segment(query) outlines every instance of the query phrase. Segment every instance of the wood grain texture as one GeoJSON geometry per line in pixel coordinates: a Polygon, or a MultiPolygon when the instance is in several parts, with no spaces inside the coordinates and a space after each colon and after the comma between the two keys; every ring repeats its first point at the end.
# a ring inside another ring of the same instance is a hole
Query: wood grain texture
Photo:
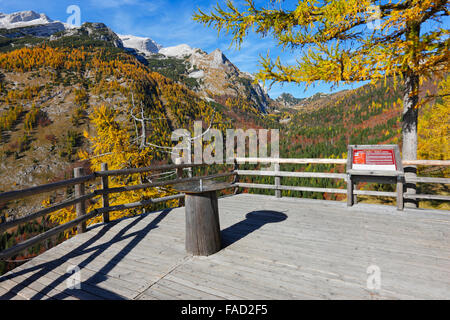
{"type": "Polygon", "coordinates": [[[347,174],[341,173],[337,173],[305,172],[294,172],[276,171],[277,165],[279,169],[279,164],[275,163],[275,171],[250,170],[236,170],[236,174],[243,176],[249,175],[252,176],[264,176],[287,177],[310,178],[318,178],[339,179],[345,179],[347,174]]]}
{"type": "Polygon", "coordinates": [[[236,185],[243,188],[249,188],[270,189],[278,189],[283,190],[302,191],[320,192],[337,193],[345,193],[347,192],[343,189],[331,188],[327,188],[305,187],[295,186],[281,185],[277,186],[266,184],[244,183],[239,182],[236,185]]]}
{"type": "Polygon", "coordinates": [[[0,224],[0,232],[3,232],[8,229],[23,223],[34,220],[45,215],[64,208],[71,206],[80,202],[88,200],[96,196],[95,192],[86,194],[84,196],[77,198],[65,201],[44,209],[35,212],[25,216],[0,224]]]}
{"type": "MultiPolygon", "coordinates": [[[[109,187],[109,176],[103,176],[101,177],[102,185],[102,190],[107,190],[109,187]]],[[[102,207],[105,208],[109,207],[109,194],[105,192],[102,196],[102,207]]],[[[105,212],[102,216],[104,224],[105,223],[109,222],[110,218],[109,217],[109,212],[105,212]]],[[[102,163],[101,166],[101,171],[104,172],[108,170],[108,164],[106,163],[102,163]]]]}
{"type": "Polygon", "coordinates": [[[25,189],[0,193],[0,203],[5,203],[5,202],[39,194],[52,191],[63,188],[76,185],[81,183],[90,181],[95,180],[96,177],[94,173],[89,175],[80,177],[56,182],[48,184],[42,185],[37,186],[25,189]]]}
{"type": "MultiPolygon", "coordinates": [[[[77,202],[75,205],[77,218],[82,218],[86,213],[86,205],[85,201],[80,201],[82,202],[77,202]]],[[[80,184],[75,185],[75,197],[79,198],[84,196],[85,194],[85,187],[84,183],[80,183],[80,184]]],[[[79,168],[74,168],[74,178],[79,178],[83,176],[84,175],[84,171],[83,167],[77,167],[79,168]]],[[[78,224],[77,228],[77,232],[80,233],[84,233],[86,230],[86,221],[83,221],[78,224]]]]}
{"type": "MultiPolygon", "coordinates": [[[[178,168],[177,167],[176,172],[177,179],[183,179],[183,170],[182,168],[178,168]]],[[[179,199],[179,205],[180,207],[184,206],[185,202],[184,201],[184,197],[179,199]]]]}
{"type": "MultiPolygon", "coordinates": [[[[279,188],[281,184],[280,168],[280,164],[279,163],[275,163],[274,166],[275,176],[274,180],[275,190],[275,195],[277,198],[281,198],[282,194],[280,189],[279,188]]],[[[263,172],[262,170],[261,172],[263,172]]]]}
{"type": "Polygon", "coordinates": [[[186,250],[189,254],[207,256],[215,253],[220,250],[221,246],[219,215],[218,203],[216,191],[210,191],[206,192],[192,194],[186,193],[185,199],[186,221],[186,250]]]}

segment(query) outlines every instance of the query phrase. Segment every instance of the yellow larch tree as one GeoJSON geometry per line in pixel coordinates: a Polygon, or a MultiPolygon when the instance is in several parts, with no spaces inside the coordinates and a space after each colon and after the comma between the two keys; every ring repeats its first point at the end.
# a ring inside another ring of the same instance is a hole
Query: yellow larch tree
{"type": "MultiPolygon", "coordinates": [[[[424,107],[421,114],[418,129],[418,156],[422,159],[445,160],[450,159],[450,75],[445,80],[441,82],[438,94],[441,100],[433,104],[429,104],[424,107]]],[[[446,168],[446,175],[450,174],[450,168],[446,168]]]]}
{"type": "MultiPolygon", "coordinates": [[[[444,19],[449,16],[449,0],[299,0],[294,3],[281,0],[269,0],[266,7],[254,0],[246,0],[244,5],[235,5],[231,0],[227,0],[225,9],[218,4],[209,14],[199,9],[194,15],[193,19],[220,32],[232,35],[232,43],[240,46],[251,30],[264,37],[271,35],[283,49],[292,49],[298,52],[296,63],[291,65],[282,63],[280,58],[273,59],[268,55],[261,58],[259,71],[254,80],[277,82],[296,82],[308,85],[321,81],[337,84],[371,80],[373,82],[391,77],[401,79],[404,87],[402,125],[402,156],[404,160],[417,160],[417,127],[418,121],[419,91],[422,81],[431,77],[443,77],[450,69],[450,32],[445,25],[444,19]]],[[[412,184],[408,184],[407,193],[416,193],[412,184]]],[[[407,179],[416,175],[412,172],[407,172],[407,179]]]]}
{"type": "MultiPolygon", "coordinates": [[[[108,163],[108,170],[150,166],[153,158],[153,152],[151,148],[141,148],[133,142],[127,128],[122,125],[117,119],[118,111],[104,105],[94,108],[94,112],[90,115],[90,119],[96,130],[96,135],[92,136],[88,132],[84,132],[84,136],[90,142],[91,148],[90,152],[84,151],[79,152],[80,161],[89,160],[91,171],[100,171],[102,163],[108,163]]],[[[161,197],[174,194],[174,190],[170,187],[161,188],[157,187],[110,194],[110,206],[135,202],[148,199],[161,197]]],[[[127,185],[136,185],[149,182],[151,178],[151,173],[145,174],[135,174],[124,176],[111,176],[109,179],[109,187],[112,188],[127,185]]],[[[51,214],[51,220],[60,224],[73,220],[76,216],[74,208],[70,207],[51,214]]],[[[110,219],[112,220],[136,214],[143,212],[141,208],[110,212],[110,219]]],[[[87,206],[87,212],[100,208],[102,204],[99,198],[95,200],[87,206]]],[[[93,224],[101,221],[101,216],[89,220],[87,224],[93,224]]],[[[169,206],[177,205],[178,200],[172,200],[166,203],[169,206]]],[[[67,237],[75,230],[71,230],[66,233],[67,237]]],[[[101,188],[97,184],[93,188],[101,188]]]]}

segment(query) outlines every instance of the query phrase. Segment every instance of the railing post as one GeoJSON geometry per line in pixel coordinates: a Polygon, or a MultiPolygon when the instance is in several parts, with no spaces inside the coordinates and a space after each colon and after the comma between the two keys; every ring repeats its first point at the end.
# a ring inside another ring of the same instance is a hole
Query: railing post
{"type": "MultiPolygon", "coordinates": [[[[77,217],[79,217],[85,215],[86,213],[85,201],[82,201],[76,204],[76,213],[77,217]]],[[[84,183],[80,183],[75,185],[75,197],[81,197],[81,196],[85,195],[85,187],[84,183]]],[[[79,168],[74,168],[74,178],[76,178],[80,177],[84,175],[84,171],[83,167],[77,167],[79,168]]],[[[83,233],[86,231],[86,221],[81,222],[83,223],[78,224],[77,229],[78,234],[83,233]]]]}
{"type": "Polygon", "coordinates": [[[354,200],[353,193],[354,184],[353,182],[350,174],[347,174],[347,181],[346,179],[347,185],[347,206],[351,206],[354,204],[354,200]]]}
{"type": "MultiPolygon", "coordinates": [[[[237,159],[235,158],[234,160],[233,171],[235,174],[233,180],[233,184],[235,184],[239,183],[239,175],[237,174],[236,173],[237,170],[239,170],[239,164],[237,163],[237,159]]],[[[233,193],[236,194],[239,192],[239,187],[236,187],[233,193]]]]}
{"type": "MultiPolygon", "coordinates": [[[[279,188],[279,187],[281,184],[281,177],[276,175],[275,176],[275,182],[274,180],[275,186],[275,195],[277,198],[281,198],[281,191],[279,188]]],[[[280,164],[277,162],[275,162],[274,165],[274,169],[276,173],[280,171],[280,164]]]]}
{"type": "MultiPolygon", "coordinates": [[[[176,171],[177,179],[182,179],[183,175],[183,168],[176,168],[176,171]]],[[[179,205],[180,207],[185,205],[185,199],[184,197],[179,199],[179,205]]]]}
{"type": "MultiPolygon", "coordinates": [[[[102,179],[102,190],[107,190],[109,187],[109,176],[102,176],[101,181],[102,179]]],[[[103,209],[104,208],[109,207],[109,194],[107,193],[103,193],[102,198],[103,209]]],[[[104,212],[103,215],[103,223],[108,223],[110,220],[109,212],[104,212]]],[[[101,166],[101,171],[107,171],[108,169],[108,164],[106,163],[102,163],[101,166]]]]}
{"type": "Polygon", "coordinates": [[[398,177],[397,175],[397,185],[396,189],[397,193],[397,210],[402,210],[404,209],[403,190],[403,186],[404,176],[399,175],[398,177]]]}

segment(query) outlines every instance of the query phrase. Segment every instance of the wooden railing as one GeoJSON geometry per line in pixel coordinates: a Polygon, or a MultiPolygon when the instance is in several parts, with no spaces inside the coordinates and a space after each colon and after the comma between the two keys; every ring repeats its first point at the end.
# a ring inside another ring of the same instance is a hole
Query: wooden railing
{"type": "MultiPolygon", "coordinates": [[[[276,197],[281,197],[283,190],[333,193],[338,194],[347,194],[346,189],[282,185],[282,177],[306,178],[342,179],[347,182],[348,177],[346,173],[306,172],[289,172],[280,170],[280,164],[346,164],[347,159],[295,159],[273,158],[236,158],[233,171],[203,176],[183,178],[183,170],[201,166],[206,164],[172,164],[138,168],[115,170],[108,170],[107,165],[103,163],[100,171],[84,176],[82,168],[74,168],[74,178],[21,190],[0,193],[0,204],[11,201],[68,187],[75,186],[75,198],[61,202],[20,218],[5,222],[0,224],[0,233],[23,223],[34,220],[61,209],[75,205],[77,216],[74,220],[58,226],[0,252],[0,259],[5,259],[15,255],[36,244],[73,227],[77,227],[78,232],[84,232],[86,221],[100,215],[105,223],[109,221],[109,213],[163,202],[176,199],[184,200],[184,194],[177,194],[159,198],[144,200],[136,202],[110,206],[109,201],[109,194],[170,185],[198,180],[234,176],[232,187],[239,188],[255,188],[275,190],[276,197]],[[160,181],[129,186],[109,188],[109,177],[168,170],[176,170],[176,179],[160,181]],[[274,184],[240,183],[241,176],[269,176],[274,177],[274,184]],[[240,170],[238,165],[246,162],[251,163],[272,163],[274,170],[240,170]],[[86,212],[85,205],[86,201],[97,196],[102,196],[102,207],[86,212]],[[101,189],[85,194],[85,183],[93,181],[101,177],[101,189]]],[[[422,165],[427,166],[450,166],[450,161],[420,160],[403,161],[403,165],[408,166],[422,165]]],[[[450,196],[445,195],[413,194],[402,194],[402,198],[409,199],[429,199],[450,201],[450,196]]],[[[450,184],[450,178],[417,177],[406,181],[410,183],[431,183],[450,184]]],[[[392,197],[396,197],[398,193],[364,190],[354,190],[353,195],[362,195],[392,197]]]]}
{"type": "Polygon", "coordinates": [[[202,166],[205,164],[172,164],[147,167],[116,170],[107,170],[107,164],[102,164],[102,170],[88,175],[83,175],[83,168],[74,168],[74,178],[53,183],[38,186],[21,190],[6,192],[0,194],[0,204],[7,202],[72,186],[75,186],[75,198],[70,200],[64,201],[20,218],[5,222],[0,224],[0,233],[23,223],[34,220],[48,214],[67,207],[75,205],[77,217],[69,222],[65,223],[24,241],[12,247],[0,252],[0,260],[8,258],[17,254],[36,244],[52,237],[70,228],[77,227],[77,231],[82,234],[86,229],[86,221],[102,214],[103,222],[109,222],[109,213],[113,211],[119,211],[163,202],[176,199],[183,199],[185,195],[181,193],[164,197],[111,206],[109,204],[109,195],[115,193],[163,186],[174,185],[181,183],[195,181],[202,179],[213,179],[223,177],[228,177],[234,175],[234,171],[203,176],[199,176],[183,178],[183,169],[202,166]],[[176,179],[160,181],[129,186],[125,186],[109,188],[108,178],[111,176],[119,176],[140,173],[164,171],[176,169],[176,179]],[[102,196],[102,207],[98,208],[86,213],[85,206],[86,201],[97,196],[102,196]],[[100,177],[102,188],[89,193],[85,195],[85,183],[93,181],[100,177]]]}
{"type": "MultiPolygon", "coordinates": [[[[348,177],[347,173],[300,172],[294,172],[280,171],[280,164],[341,164],[343,165],[347,163],[347,159],[298,159],[276,158],[236,158],[237,164],[250,163],[269,163],[274,164],[274,170],[270,171],[266,170],[235,170],[238,177],[243,176],[266,176],[275,177],[274,184],[261,184],[237,182],[236,185],[243,188],[268,189],[275,190],[276,197],[281,197],[281,190],[331,193],[340,194],[347,194],[347,189],[329,188],[322,188],[302,186],[297,186],[281,185],[281,177],[314,178],[337,179],[342,179],[347,182],[348,177]]],[[[450,166],[450,160],[409,160],[401,162],[405,166],[450,166]]],[[[399,190],[402,194],[402,198],[409,199],[416,199],[437,200],[450,201],[450,196],[443,195],[421,194],[411,194],[403,193],[403,190],[399,190]]],[[[450,178],[422,177],[407,178],[406,183],[429,183],[450,184],[450,178]]],[[[389,192],[365,190],[354,190],[353,195],[381,196],[388,197],[397,197],[397,192],[389,192]]]]}

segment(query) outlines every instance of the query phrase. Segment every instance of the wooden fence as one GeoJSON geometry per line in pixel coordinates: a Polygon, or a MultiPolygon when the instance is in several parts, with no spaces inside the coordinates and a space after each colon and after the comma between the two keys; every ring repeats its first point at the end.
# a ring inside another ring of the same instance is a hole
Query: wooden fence
{"type": "Polygon", "coordinates": [[[186,178],[182,177],[183,169],[202,166],[205,164],[174,164],[116,170],[107,170],[107,164],[102,164],[102,170],[88,175],[83,175],[83,168],[74,168],[74,178],[53,183],[38,186],[21,190],[6,192],[0,194],[0,204],[13,200],[19,199],[72,186],[75,186],[75,198],[56,204],[20,218],[5,222],[0,224],[0,233],[23,223],[34,220],[38,218],[66,207],[75,205],[77,217],[75,219],[51,229],[36,236],[26,240],[12,247],[0,252],[0,260],[8,258],[17,254],[34,245],[52,237],[70,228],[77,227],[77,232],[84,232],[86,229],[86,221],[102,214],[103,222],[109,222],[109,213],[112,211],[119,211],[163,202],[171,200],[184,198],[184,194],[177,194],[159,198],[111,206],[109,204],[109,195],[114,193],[179,184],[180,183],[195,181],[202,179],[212,179],[231,176],[235,174],[233,171],[211,175],[190,177],[186,178]],[[109,188],[108,178],[111,176],[117,176],[159,171],[171,170],[175,169],[177,177],[176,179],[147,183],[137,185],[109,188]],[[85,204],[86,201],[97,196],[102,196],[102,207],[86,213],[85,204]],[[100,177],[102,188],[86,194],[85,191],[85,183],[93,181],[100,177]]]}
{"type": "MultiPolygon", "coordinates": [[[[281,183],[283,177],[310,178],[341,179],[347,180],[347,173],[303,172],[294,172],[280,171],[280,164],[346,164],[347,159],[294,159],[272,158],[236,158],[233,170],[229,172],[203,176],[183,178],[183,170],[195,167],[203,166],[206,164],[173,164],[116,170],[108,170],[107,164],[103,164],[100,171],[85,175],[82,168],[74,168],[74,178],[21,190],[0,193],[0,204],[6,202],[52,191],[71,186],[75,186],[75,198],[58,203],[28,215],[9,221],[4,222],[0,224],[0,233],[23,223],[37,219],[60,209],[75,205],[77,216],[74,220],[58,226],[0,252],[0,259],[6,259],[19,253],[32,246],[73,227],[77,227],[78,232],[84,232],[86,228],[86,221],[97,216],[102,215],[103,222],[109,222],[109,212],[145,206],[176,199],[183,199],[185,194],[179,194],[153,199],[144,200],[136,202],[110,206],[109,201],[109,194],[170,185],[198,180],[234,176],[232,187],[239,188],[258,188],[275,190],[276,197],[281,197],[281,190],[321,192],[347,194],[347,189],[327,188],[319,188],[303,186],[288,186],[281,183]],[[137,185],[109,188],[109,177],[168,170],[176,170],[176,179],[141,184],[137,185]],[[254,163],[273,163],[275,168],[271,171],[261,170],[240,170],[238,165],[245,162],[254,163]],[[240,176],[269,176],[274,177],[274,184],[240,183],[240,176]],[[97,196],[102,196],[102,207],[86,213],[85,202],[97,196]],[[101,179],[102,188],[89,193],[85,193],[85,183],[95,181],[97,177],[101,179]]],[[[450,161],[416,160],[414,161],[403,161],[403,165],[450,166],[450,161]]],[[[437,183],[450,184],[450,178],[418,177],[405,182],[416,183],[437,183]]],[[[409,194],[403,194],[404,199],[419,199],[450,200],[450,196],[441,195],[409,194]]],[[[396,197],[397,192],[386,192],[362,190],[354,190],[352,194],[361,195],[396,197]]]]}
{"type": "MultiPolygon", "coordinates": [[[[281,177],[311,178],[342,179],[348,182],[348,173],[342,173],[304,172],[294,172],[280,171],[280,164],[340,164],[345,165],[348,159],[298,159],[276,158],[236,158],[237,163],[270,163],[274,164],[274,170],[270,171],[266,170],[234,170],[238,177],[243,176],[268,176],[275,177],[274,184],[262,184],[237,182],[236,186],[244,188],[251,188],[270,189],[275,190],[276,197],[281,197],[281,190],[321,192],[340,194],[347,194],[347,189],[329,188],[321,188],[302,186],[290,186],[281,184],[281,177]]],[[[450,166],[450,160],[408,160],[401,163],[405,166],[415,166],[419,165],[426,166],[450,166]]],[[[403,193],[403,190],[398,190],[404,199],[421,199],[450,201],[450,196],[442,195],[420,194],[413,194],[403,193]]],[[[450,178],[422,177],[416,177],[414,178],[409,178],[403,183],[429,183],[450,184],[450,178]]],[[[388,197],[397,197],[397,192],[390,192],[363,190],[353,190],[351,194],[356,195],[381,196],[388,197]]]]}

